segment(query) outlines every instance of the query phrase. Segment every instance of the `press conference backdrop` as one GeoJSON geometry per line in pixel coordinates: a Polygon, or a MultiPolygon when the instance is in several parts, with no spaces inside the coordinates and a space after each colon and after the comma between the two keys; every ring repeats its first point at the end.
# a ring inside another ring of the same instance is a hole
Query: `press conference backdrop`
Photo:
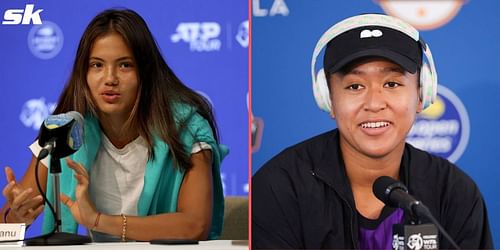
{"type": "MultiPolygon", "coordinates": [[[[48,0],[41,1],[1,0],[0,5],[1,20],[7,21],[0,25],[0,163],[1,168],[0,187],[4,187],[6,183],[2,168],[7,165],[14,167],[18,180],[22,177],[31,157],[28,147],[36,137],[40,125],[44,118],[51,114],[62,88],[69,76],[79,40],[86,26],[95,15],[107,8],[118,7],[130,8],[139,13],[147,22],[168,64],[185,84],[208,98],[214,107],[222,143],[230,147],[230,153],[221,165],[221,173],[225,195],[246,195],[248,191],[248,144],[247,135],[248,121],[246,100],[248,89],[248,3],[244,1],[222,0],[130,1],[100,1],[96,0],[74,1],[64,1],[48,0]],[[18,9],[12,13],[23,13],[25,19],[4,17],[4,13],[13,9],[18,9]],[[36,25],[39,20],[42,24],[36,25]]],[[[28,236],[40,233],[40,219],[28,231],[28,236]]],[[[2,195],[0,203],[5,203],[2,195]]]]}
{"type": "Polygon", "coordinates": [[[285,148],[318,134],[335,128],[335,122],[317,107],[312,94],[310,64],[313,50],[319,37],[333,24],[349,16],[366,13],[385,13],[404,18],[419,28],[423,37],[432,50],[439,78],[438,100],[434,106],[419,116],[408,137],[408,141],[421,148],[454,162],[477,182],[485,198],[495,242],[500,245],[500,198],[498,194],[500,170],[498,155],[500,151],[499,119],[500,107],[500,81],[498,77],[500,49],[500,30],[497,25],[500,21],[500,1],[486,0],[471,0],[467,1],[451,0],[390,1],[382,0],[333,1],[329,0],[252,0],[252,109],[253,113],[252,136],[252,164],[254,173],[268,160],[285,148]]]}

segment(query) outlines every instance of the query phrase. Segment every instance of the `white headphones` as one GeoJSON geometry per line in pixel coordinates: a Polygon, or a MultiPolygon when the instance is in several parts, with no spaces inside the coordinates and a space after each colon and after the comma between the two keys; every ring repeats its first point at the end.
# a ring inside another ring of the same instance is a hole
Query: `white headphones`
{"type": "Polygon", "coordinates": [[[315,71],[317,58],[327,43],[337,36],[347,31],[357,28],[367,26],[379,26],[393,29],[403,33],[419,43],[424,55],[429,63],[423,62],[420,74],[420,98],[423,104],[423,109],[427,108],[435,101],[437,93],[437,75],[431,51],[429,47],[419,36],[419,32],[411,25],[399,19],[390,16],[379,14],[364,14],[345,19],[331,27],[324,33],[318,41],[315,47],[311,63],[311,71],[314,96],[317,104],[321,109],[327,112],[331,113],[331,103],[328,85],[323,67],[317,72],[315,71]]]}

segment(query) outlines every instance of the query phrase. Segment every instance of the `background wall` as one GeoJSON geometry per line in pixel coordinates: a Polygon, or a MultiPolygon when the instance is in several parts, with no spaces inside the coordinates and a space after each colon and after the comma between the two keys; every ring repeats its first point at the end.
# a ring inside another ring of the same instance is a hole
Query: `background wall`
{"type": "Polygon", "coordinates": [[[364,13],[390,13],[397,16],[409,18],[423,30],[421,34],[432,50],[436,62],[440,85],[438,103],[419,117],[408,139],[412,143],[433,153],[447,158],[454,162],[477,182],[486,201],[493,235],[497,246],[500,242],[500,199],[498,194],[500,169],[497,155],[500,150],[498,129],[500,108],[500,82],[498,75],[500,48],[500,33],[497,25],[500,21],[500,2],[492,0],[479,1],[475,0],[465,1],[452,0],[430,1],[381,1],[363,0],[355,1],[341,0],[337,1],[325,0],[252,0],[252,111],[255,118],[253,126],[253,148],[252,161],[254,173],[268,160],[285,148],[313,136],[335,128],[335,122],[325,113],[318,109],[312,95],[310,65],[313,50],[319,37],[333,24],[347,17],[364,13]]]}
{"type": "MultiPolygon", "coordinates": [[[[225,195],[246,195],[248,188],[248,144],[247,135],[248,121],[246,99],[248,88],[248,2],[228,0],[124,1],[100,1],[96,0],[76,1],[66,1],[46,0],[42,1],[2,0],[0,4],[0,19],[4,19],[4,13],[10,9],[21,9],[27,14],[30,10],[24,11],[26,4],[34,4],[32,19],[26,19],[26,24],[12,25],[0,24],[0,142],[0,166],[13,166],[19,180],[22,176],[32,155],[28,148],[37,135],[39,126],[45,117],[50,114],[70,73],[79,40],[86,26],[94,16],[106,8],[117,7],[124,7],[133,9],[145,19],[158,43],[168,64],[186,85],[206,95],[214,106],[222,142],[230,148],[230,153],[224,161],[221,168],[225,195]],[[37,20],[37,12],[43,25],[33,25],[37,20]]],[[[28,231],[28,236],[38,234],[41,227],[38,220],[28,231]]],[[[6,182],[2,169],[0,176],[0,187],[5,186],[6,182]]],[[[1,195],[0,203],[4,204],[4,199],[1,195]]]]}

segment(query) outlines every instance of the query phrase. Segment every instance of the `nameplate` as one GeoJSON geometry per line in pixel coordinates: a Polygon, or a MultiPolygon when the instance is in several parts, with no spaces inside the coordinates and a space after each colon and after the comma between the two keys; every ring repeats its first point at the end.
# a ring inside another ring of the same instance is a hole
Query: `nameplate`
{"type": "Polygon", "coordinates": [[[12,246],[22,246],[25,235],[26,224],[22,223],[0,223],[0,245],[3,246],[7,245],[12,246]],[[4,241],[8,241],[11,240],[19,240],[21,241],[13,242],[2,242],[4,241]]]}

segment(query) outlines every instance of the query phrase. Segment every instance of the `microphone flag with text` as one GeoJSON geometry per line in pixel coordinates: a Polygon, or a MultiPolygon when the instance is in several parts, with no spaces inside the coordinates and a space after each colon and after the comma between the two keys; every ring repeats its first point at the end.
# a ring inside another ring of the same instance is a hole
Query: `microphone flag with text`
{"type": "Polygon", "coordinates": [[[460,249],[458,246],[434,217],[426,206],[408,193],[408,190],[404,184],[388,176],[381,176],[374,181],[373,188],[373,192],[376,197],[390,207],[396,207],[404,209],[410,214],[411,224],[397,224],[393,225],[393,238],[392,247],[396,250],[404,250],[409,249],[413,250],[428,249],[439,249],[438,229],[445,237],[456,249],[460,249]],[[432,223],[421,224],[422,218],[432,221],[432,223]]]}

